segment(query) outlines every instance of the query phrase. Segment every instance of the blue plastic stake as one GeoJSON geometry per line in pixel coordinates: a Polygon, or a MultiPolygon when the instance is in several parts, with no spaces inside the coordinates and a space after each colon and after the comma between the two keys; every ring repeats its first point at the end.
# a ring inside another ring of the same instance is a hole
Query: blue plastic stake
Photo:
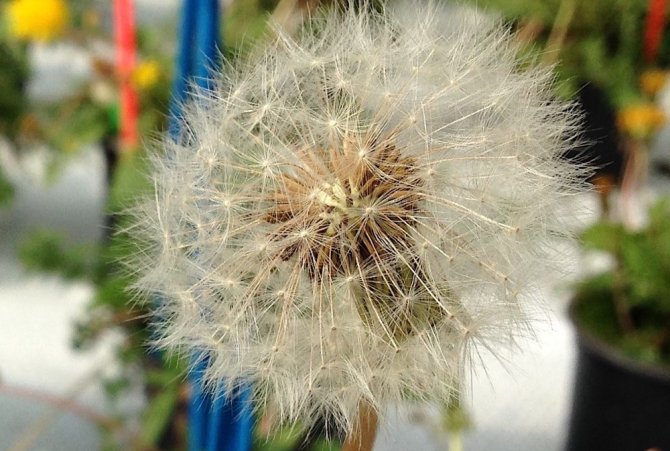
{"type": "MultiPolygon", "coordinates": [[[[207,358],[202,356],[194,356],[192,360],[193,367],[189,375],[192,391],[188,412],[189,422],[189,451],[247,451],[251,449],[253,422],[251,410],[251,389],[247,386],[239,389],[229,396],[224,396],[223,391],[215,394],[205,388],[203,382],[203,375],[208,363],[207,358]]],[[[210,88],[211,71],[217,68],[219,61],[219,49],[220,10],[218,0],[184,0],[181,19],[179,49],[170,110],[169,134],[175,140],[181,139],[181,129],[183,124],[182,107],[189,95],[191,86],[210,88]]]]}

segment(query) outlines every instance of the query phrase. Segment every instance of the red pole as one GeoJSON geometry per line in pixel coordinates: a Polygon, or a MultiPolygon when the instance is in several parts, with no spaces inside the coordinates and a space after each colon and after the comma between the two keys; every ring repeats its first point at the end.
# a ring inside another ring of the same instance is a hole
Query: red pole
{"type": "Polygon", "coordinates": [[[667,0],[650,0],[649,3],[648,13],[646,18],[644,34],[644,59],[646,63],[650,64],[655,61],[659,51],[665,25],[665,21],[667,4],[667,0]]]}
{"type": "Polygon", "coordinates": [[[139,102],[137,93],[132,83],[132,74],[135,68],[136,58],[136,45],[133,0],[114,0],[114,24],[115,34],[117,75],[119,80],[120,100],[120,150],[126,151],[138,145],[139,140],[137,127],[139,111],[139,102]]]}

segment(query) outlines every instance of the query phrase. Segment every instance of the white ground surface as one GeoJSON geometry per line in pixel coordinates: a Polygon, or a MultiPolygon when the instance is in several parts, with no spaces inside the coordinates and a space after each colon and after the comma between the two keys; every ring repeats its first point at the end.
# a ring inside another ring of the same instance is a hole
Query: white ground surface
{"type": "Polygon", "coordinates": [[[76,393],[75,400],[96,410],[105,400],[99,387],[89,381],[91,374],[102,365],[109,363],[110,344],[86,353],[76,353],[70,347],[73,321],[83,312],[93,290],[88,284],[66,282],[57,277],[29,274],[22,269],[14,253],[15,245],[30,231],[49,227],[63,232],[73,239],[82,242],[93,242],[99,236],[103,194],[101,161],[92,153],[88,153],[68,167],[62,179],[52,186],[40,186],[25,178],[19,178],[17,195],[12,209],[0,212],[0,382],[0,450],[12,449],[67,450],[93,450],[98,448],[99,439],[96,427],[76,415],[59,413],[54,417],[53,402],[38,402],[32,395],[42,398],[49,396],[69,397],[76,393]],[[21,448],[20,438],[24,438],[26,444],[37,431],[43,431],[32,447],[21,448]],[[30,391],[17,396],[16,390],[30,391]]]}

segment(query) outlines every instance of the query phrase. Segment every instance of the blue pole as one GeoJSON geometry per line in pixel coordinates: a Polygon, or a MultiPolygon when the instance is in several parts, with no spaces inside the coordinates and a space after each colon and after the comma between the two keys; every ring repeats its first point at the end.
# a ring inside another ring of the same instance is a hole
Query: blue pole
{"type": "Polygon", "coordinates": [[[196,28],[195,16],[197,4],[197,0],[184,0],[182,8],[179,35],[179,43],[176,68],[172,88],[172,94],[169,112],[170,117],[169,128],[169,133],[173,139],[178,139],[180,131],[182,118],[181,108],[188,95],[189,83],[192,75],[194,34],[196,28]]]}
{"type": "Polygon", "coordinates": [[[252,445],[253,417],[251,407],[251,390],[249,384],[245,385],[234,390],[231,397],[219,396],[213,400],[212,417],[209,424],[208,445],[207,451],[249,451],[252,445]]]}
{"type": "Polygon", "coordinates": [[[191,386],[191,392],[188,407],[188,447],[189,451],[203,451],[208,449],[208,436],[210,416],[212,409],[211,397],[205,390],[203,383],[203,378],[207,363],[206,359],[197,361],[194,357],[191,362],[192,367],[188,379],[191,386]]]}
{"type": "Polygon", "coordinates": [[[217,60],[219,59],[218,40],[218,35],[220,26],[218,0],[201,0],[197,2],[199,7],[196,13],[197,26],[195,32],[195,48],[193,74],[197,85],[204,88],[210,88],[211,72],[211,68],[217,66],[217,60]]]}
{"type": "MultiPolygon", "coordinates": [[[[253,418],[251,407],[251,389],[246,385],[235,390],[227,396],[223,392],[213,393],[204,387],[203,376],[208,364],[207,356],[193,356],[192,367],[189,378],[192,390],[188,408],[189,426],[188,451],[250,451],[252,442],[253,418]]],[[[211,88],[212,72],[219,64],[219,52],[218,47],[220,23],[220,10],[218,0],[184,0],[181,19],[179,49],[170,110],[169,134],[174,139],[179,141],[183,118],[181,109],[189,94],[189,87],[195,85],[206,89],[211,88]]]]}

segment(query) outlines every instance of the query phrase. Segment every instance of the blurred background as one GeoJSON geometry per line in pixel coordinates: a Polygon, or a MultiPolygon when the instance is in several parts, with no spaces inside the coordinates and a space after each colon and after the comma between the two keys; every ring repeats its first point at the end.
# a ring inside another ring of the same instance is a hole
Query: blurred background
{"type": "MultiPolygon", "coordinates": [[[[178,42],[178,25],[183,5],[181,0],[0,0],[0,450],[187,450],[189,386],[185,377],[186,364],[149,351],[146,312],[131,300],[125,290],[130,281],[116,270],[129,246],[113,227],[123,222],[125,204],[148,188],[143,173],[143,154],[166,129],[178,42]]],[[[543,288],[549,313],[536,324],[536,336],[524,339],[503,358],[482,355],[483,364],[473,370],[460,405],[446,410],[438,406],[401,406],[382,423],[375,450],[441,449],[534,450],[589,449],[571,445],[571,434],[584,434],[572,423],[574,386],[579,387],[580,398],[588,398],[576,376],[581,353],[576,332],[600,337],[611,352],[618,352],[629,365],[666,382],[660,398],[670,392],[670,216],[666,196],[670,185],[670,132],[665,119],[670,112],[668,3],[664,0],[463,0],[502,18],[515,32],[525,61],[556,66],[556,97],[578,101],[584,111],[585,144],[564,158],[594,167],[593,190],[565,208],[580,212],[575,228],[583,236],[582,245],[565,249],[571,263],[563,277],[543,288]]],[[[232,61],[262,36],[270,16],[290,30],[300,26],[300,18],[324,0],[222,0],[222,57],[232,61]]],[[[299,426],[288,432],[268,431],[261,416],[257,421],[253,449],[290,450],[299,449],[299,426]]],[[[668,443],[667,435],[643,432],[653,438],[648,447],[668,443]]],[[[670,424],[670,412],[662,409],[655,414],[662,424],[670,424]]],[[[311,449],[339,449],[336,443],[317,442],[311,449]]]]}

